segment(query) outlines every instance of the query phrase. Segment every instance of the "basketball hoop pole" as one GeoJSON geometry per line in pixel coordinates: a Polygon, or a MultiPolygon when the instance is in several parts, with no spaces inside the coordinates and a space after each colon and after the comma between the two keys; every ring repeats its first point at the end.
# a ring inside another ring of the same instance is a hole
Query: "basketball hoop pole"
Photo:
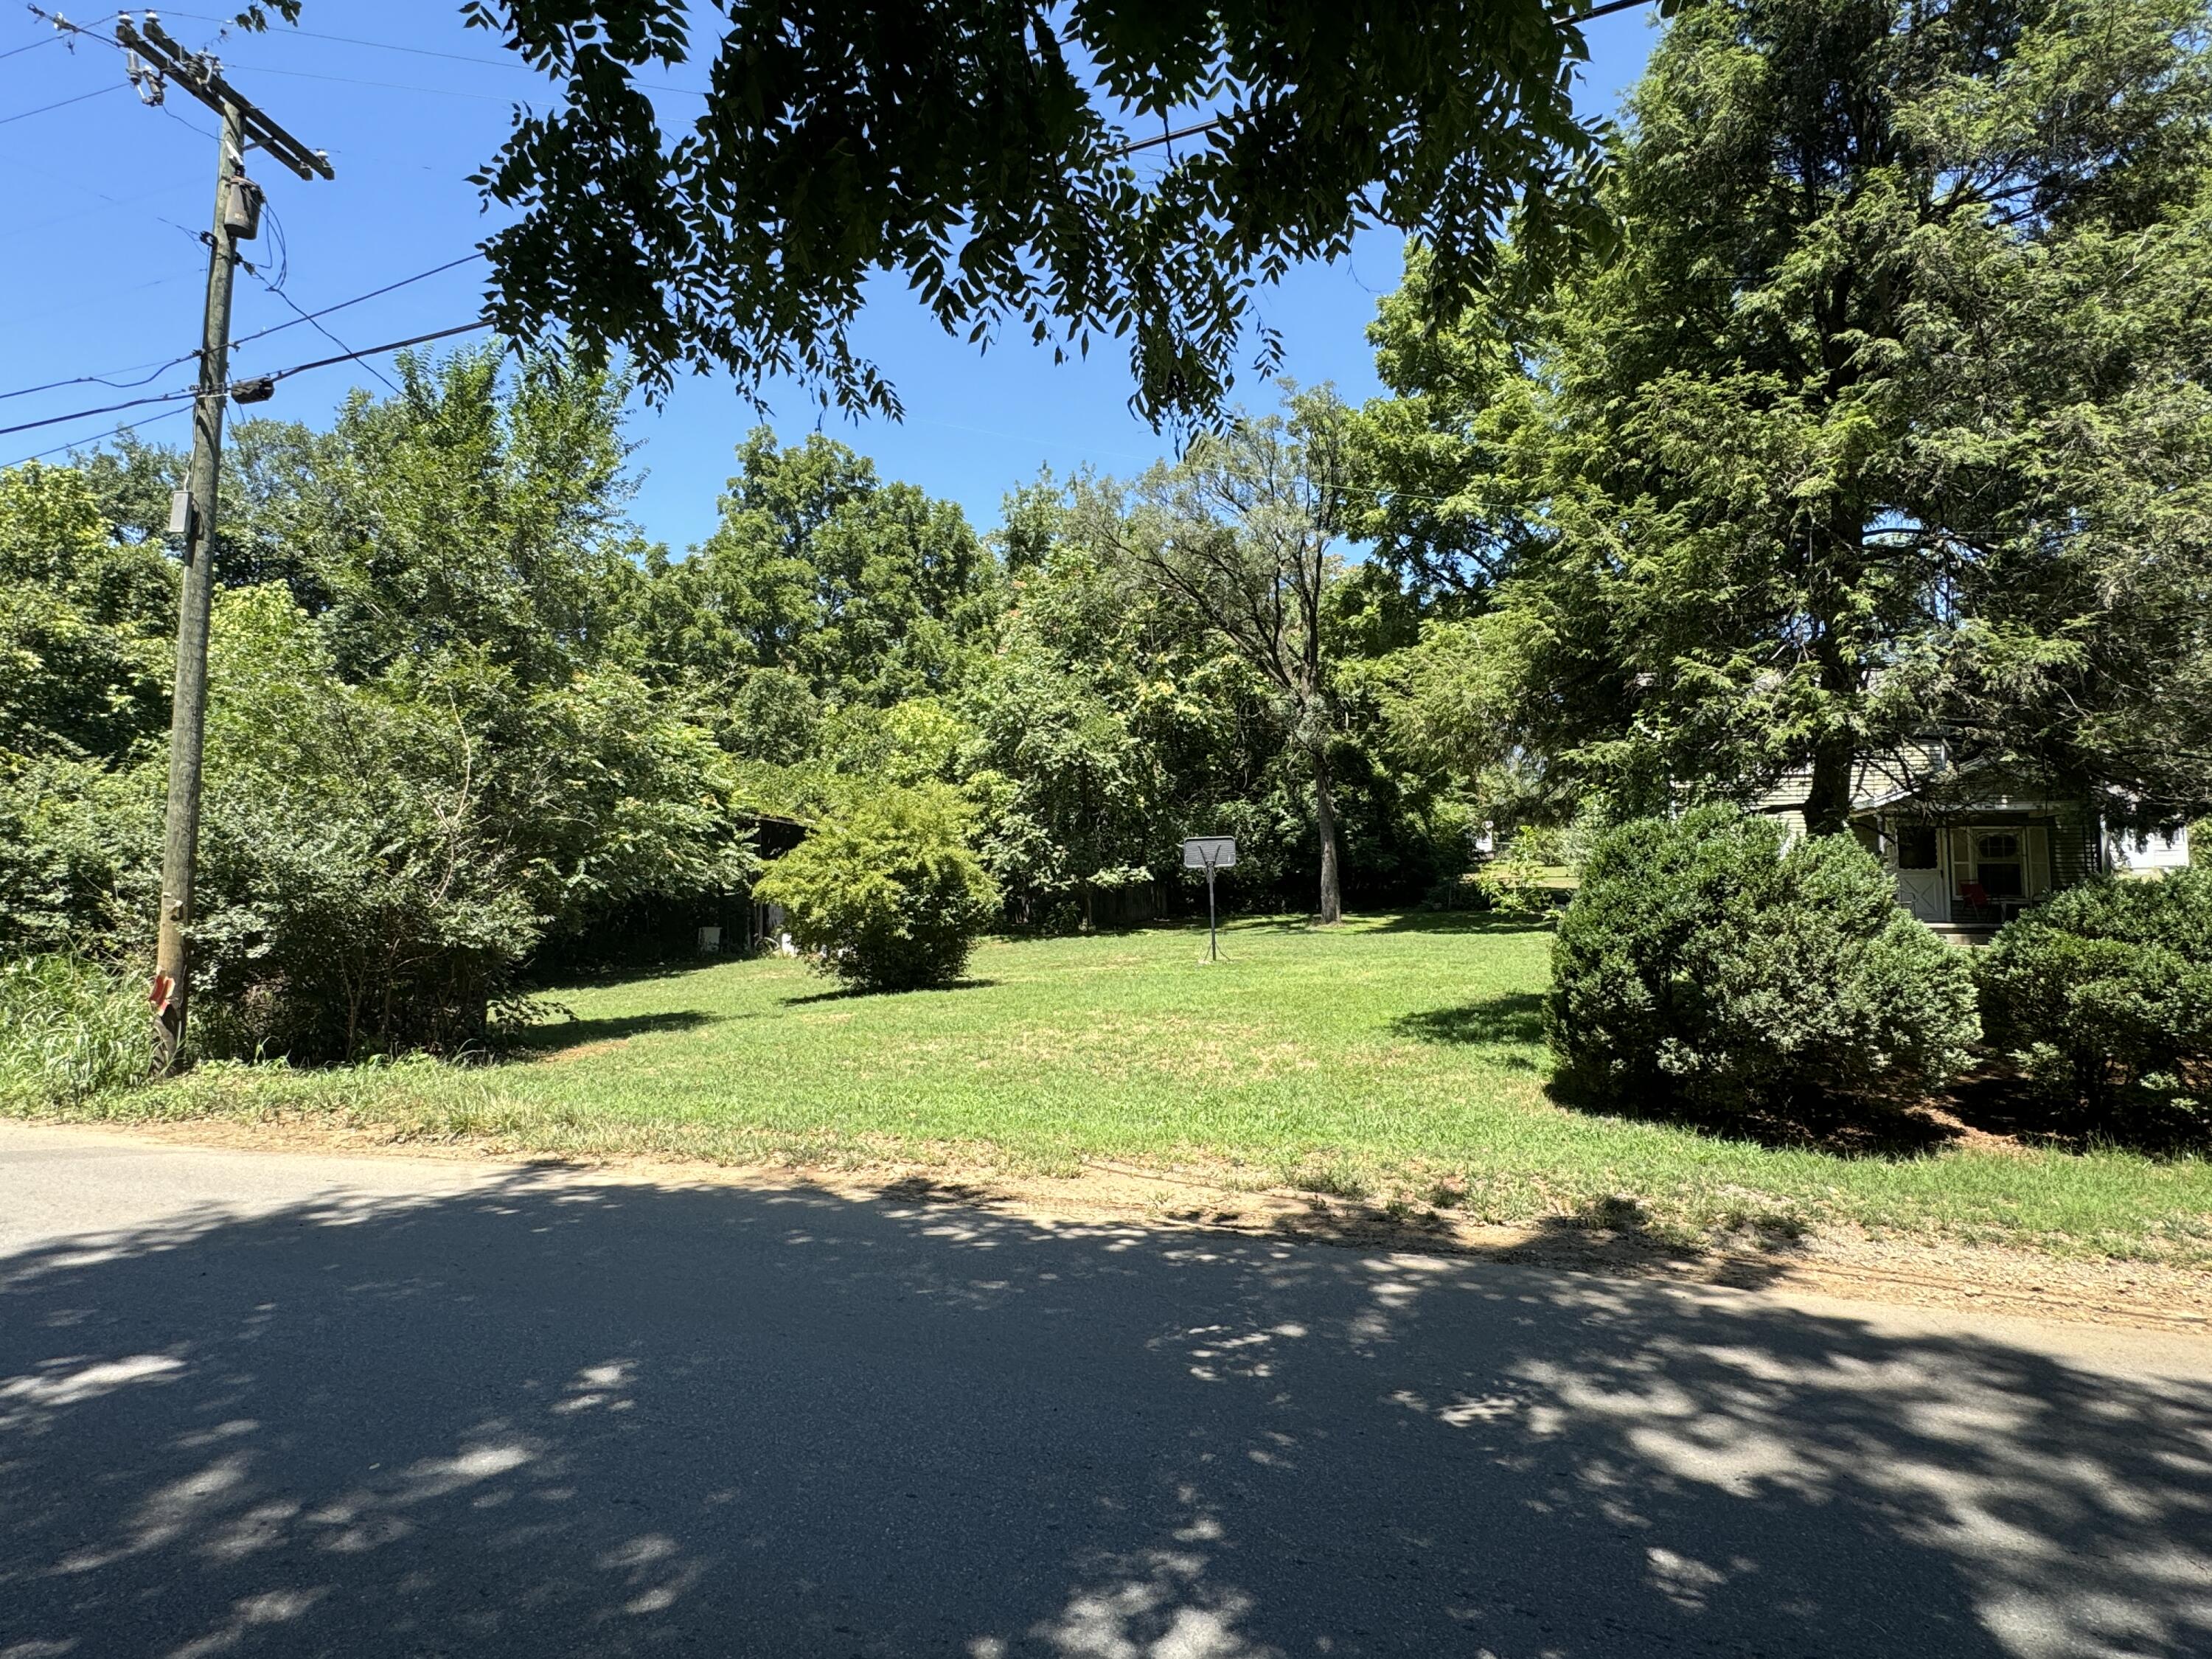
{"type": "Polygon", "coordinates": [[[1218,869],[1235,866],[1237,863],[1236,842],[1232,836],[1187,836],[1182,842],[1182,866],[1185,870],[1203,869],[1207,878],[1208,902],[1208,963],[1218,961],[1216,881],[1218,869]]]}

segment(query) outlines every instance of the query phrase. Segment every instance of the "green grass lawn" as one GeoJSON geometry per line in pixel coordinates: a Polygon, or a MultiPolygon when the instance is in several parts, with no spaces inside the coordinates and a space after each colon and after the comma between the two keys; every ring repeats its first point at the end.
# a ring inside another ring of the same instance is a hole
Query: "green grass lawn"
{"type": "Polygon", "coordinates": [[[1502,1221],[1603,1211],[1631,1198],[1669,1236],[1850,1221],[1884,1231],[2187,1261],[2212,1261],[2212,1164],[2115,1152],[1947,1150],[1919,1157],[1854,1158],[1726,1139],[1680,1127],[1572,1110],[1549,1098],[1540,1018],[1549,935],[1461,917],[1356,920],[1334,930],[1251,921],[1225,929],[1223,962],[1206,963],[1204,929],[1163,928],[1086,939],[986,942],[959,989],[853,997],[788,960],[735,962],[556,993],[574,1015],[533,1029],[521,1054],[493,1066],[413,1063],[318,1073],[222,1066],[82,1109],[140,1117],[311,1111],[415,1136],[484,1136],[513,1149],[580,1154],[645,1152],[738,1162],[924,1160],[1066,1173],[1089,1158],[1202,1167],[1219,1177],[1428,1205],[1442,1190],[1472,1215],[1502,1221]]]}

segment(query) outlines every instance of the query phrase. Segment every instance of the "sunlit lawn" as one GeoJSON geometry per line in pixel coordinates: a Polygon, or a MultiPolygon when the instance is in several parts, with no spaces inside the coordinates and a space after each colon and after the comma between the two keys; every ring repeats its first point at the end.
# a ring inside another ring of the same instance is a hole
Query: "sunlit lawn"
{"type": "Polygon", "coordinates": [[[986,942],[958,989],[852,997],[790,960],[736,961],[553,994],[574,1014],[533,1030],[518,1056],[489,1067],[411,1065],[318,1073],[211,1067],[167,1090],[126,1096],[119,1109],[143,1116],[307,1109],[419,1136],[478,1134],[514,1149],[582,1154],[641,1152],[738,1162],[912,1160],[1072,1173],[1089,1159],[1203,1168],[1217,1176],[1422,1203],[1463,1188],[1467,1212],[1501,1221],[1583,1212],[1625,1195],[1667,1231],[1853,1220],[1881,1229],[2212,1261],[2212,1165],[2111,1152],[1948,1150],[1917,1158],[1848,1158],[1725,1139],[1684,1127],[1566,1109],[1547,1097],[1540,1012],[1549,935],[1466,918],[1361,919],[1327,932],[1290,922],[1241,922],[1224,931],[1223,961],[1206,963],[1204,929],[1163,928],[1086,939],[986,942]]]}

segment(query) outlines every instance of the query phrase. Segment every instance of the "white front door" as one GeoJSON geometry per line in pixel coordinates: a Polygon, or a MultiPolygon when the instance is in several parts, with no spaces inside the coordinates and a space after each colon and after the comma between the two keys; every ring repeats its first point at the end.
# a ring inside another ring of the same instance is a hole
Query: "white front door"
{"type": "Polygon", "coordinates": [[[1948,919],[1943,873],[1938,869],[1901,869],[1896,872],[1898,902],[1920,921],[1938,923],[1948,919]]]}
{"type": "Polygon", "coordinates": [[[1917,918],[1928,923],[1949,921],[1949,887],[1943,837],[1934,825],[1893,822],[1891,837],[1898,902],[1917,918]]]}

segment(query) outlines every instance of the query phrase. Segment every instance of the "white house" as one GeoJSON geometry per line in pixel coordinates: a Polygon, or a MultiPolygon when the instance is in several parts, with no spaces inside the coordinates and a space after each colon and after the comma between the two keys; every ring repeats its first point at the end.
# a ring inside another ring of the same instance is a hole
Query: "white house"
{"type": "MultiPolygon", "coordinates": [[[[2062,796],[1985,762],[1954,765],[1946,738],[1931,736],[1913,740],[1894,752],[1861,758],[1854,781],[1850,820],[1854,833],[1893,875],[1899,903],[1939,931],[1968,939],[1981,937],[2051,893],[2106,871],[2153,874],[2189,864],[2186,828],[2146,834],[2107,823],[2097,804],[2087,797],[2062,796]]],[[[1787,775],[1761,798],[1757,806],[1802,832],[1808,774],[1787,775]]]]}

